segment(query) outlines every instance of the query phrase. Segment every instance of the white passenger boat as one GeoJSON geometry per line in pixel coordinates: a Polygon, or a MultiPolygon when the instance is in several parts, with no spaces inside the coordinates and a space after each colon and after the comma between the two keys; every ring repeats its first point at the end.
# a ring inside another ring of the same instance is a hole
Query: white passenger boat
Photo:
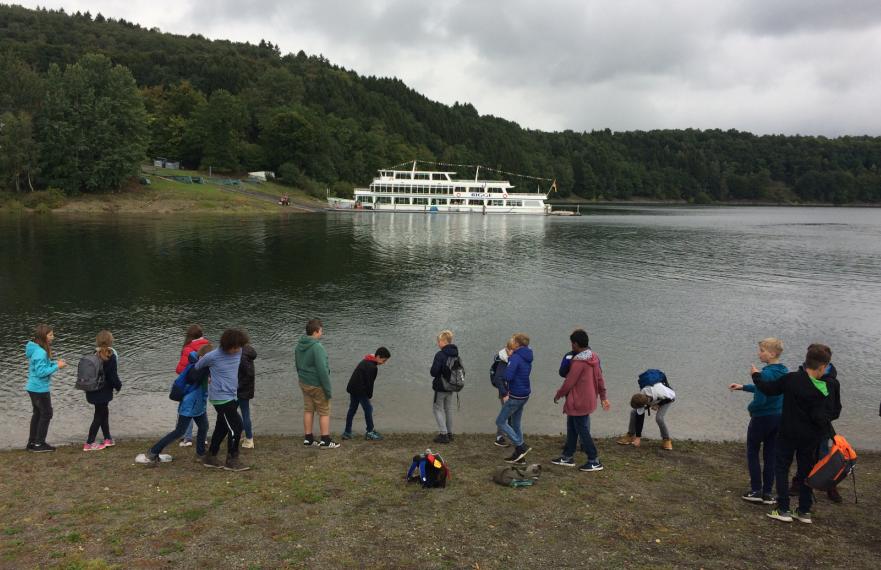
{"type": "Polygon", "coordinates": [[[479,180],[480,166],[476,171],[474,179],[456,179],[456,171],[435,171],[417,170],[417,161],[413,161],[411,169],[405,170],[388,169],[379,171],[379,176],[374,179],[368,188],[355,188],[353,200],[328,198],[329,208],[343,210],[436,213],[520,214],[547,215],[551,213],[551,206],[544,203],[549,193],[536,192],[528,193],[514,191],[515,187],[506,180],[479,180]]]}

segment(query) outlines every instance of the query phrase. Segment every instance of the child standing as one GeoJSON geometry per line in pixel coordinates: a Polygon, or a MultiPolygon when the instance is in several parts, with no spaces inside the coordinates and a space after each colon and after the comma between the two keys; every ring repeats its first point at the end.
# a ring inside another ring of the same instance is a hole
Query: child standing
{"type": "Polygon", "coordinates": [[[497,429],[502,431],[515,447],[513,454],[504,461],[511,463],[522,461],[531,449],[526,443],[523,435],[521,423],[523,412],[531,394],[530,376],[534,354],[529,346],[530,339],[525,333],[516,333],[511,338],[514,348],[504,375],[505,387],[505,395],[502,399],[503,404],[496,420],[497,429]]]}
{"type": "MultiPolygon", "coordinates": [[[[510,338],[504,348],[500,350],[494,358],[490,371],[490,377],[492,385],[497,389],[500,405],[504,404],[503,400],[507,390],[504,377],[510,357],[516,347],[510,338]]],[[[497,427],[497,433],[494,441],[494,445],[505,448],[511,446],[506,439],[503,431],[497,427]]],[[[508,423],[510,426],[511,422],[509,417],[508,423]]]]}
{"type": "Polygon", "coordinates": [[[562,455],[551,462],[556,465],[575,466],[574,456],[578,439],[580,439],[582,450],[587,454],[587,462],[580,467],[580,471],[598,471],[604,468],[598,457],[598,452],[590,433],[590,416],[596,409],[598,399],[606,412],[610,407],[599,357],[589,347],[589,337],[585,330],[578,329],[570,335],[573,357],[563,360],[566,367],[565,380],[554,396],[555,404],[561,398],[565,398],[564,411],[567,417],[567,436],[562,455]]]}
{"type": "Polygon", "coordinates": [[[639,447],[646,414],[654,411],[662,439],[662,449],[669,451],[673,450],[672,441],[665,420],[665,416],[675,400],[676,396],[675,392],[666,384],[666,374],[656,369],[644,371],[639,377],[653,383],[643,387],[639,393],[633,395],[630,402],[631,408],[628,431],[626,435],[617,440],[617,444],[639,447]]]}
{"type": "Polygon", "coordinates": [[[54,339],[54,329],[47,324],[40,324],[35,328],[33,340],[27,342],[25,349],[25,354],[29,362],[29,372],[26,388],[31,400],[33,409],[30,425],[29,439],[26,449],[32,452],[55,452],[55,447],[46,443],[49,424],[53,414],[50,391],[52,376],[57,370],[64,368],[66,364],[63,358],[53,362],[51,345],[54,339]]]}
{"type": "Polygon", "coordinates": [[[208,399],[217,412],[217,421],[203,465],[207,467],[220,468],[233,471],[242,471],[250,469],[239,460],[239,444],[242,428],[242,422],[237,405],[238,375],[242,349],[249,342],[249,338],[243,331],[236,329],[226,329],[222,335],[220,341],[220,348],[210,351],[195,364],[195,370],[209,369],[211,379],[208,389],[208,399]],[[227,439],[227,455],[225,464],[221,464],[217,456],[223,439],[227,439]]]}
{"type": "Polygon", "coordinates": [[[366,429],[365,440],[383,440],[382,435],[375,431],[372,414],[373,408],[371,401],[373,394],[374,385],[378,372],[378,366],[385,364],[390,357],[390,351],[384,347],[379,347],[373,355],[367,354],[356,367],[351,376],[346,390],[350,395],[350,403],[346,418],[345,430],[342,435],[342,439],[351,439],[353,420],[359,406],[363,409],[366,423],[366,429]]]}
{"type": "Polygon", "coordinates": [[[320,449],[335,449],[340,447],[339,443],[333,441],[330,434],[330,412],[332,393],[329,364],[327,354],[320,340],[323,335],[323,323],[315,317],[306,323],[306,335],[301,337],[295,350],[295,364],[304,401],[304,446],[316,445],[313,432],[314,414],[318,412],[321,440],[317,444],[320,449]]]}
{"type": "Polygon", "coordinates": [[[799,507],[794,513],[790,512],[789,483],[789,471],[794,456],[797,463],[796,477],[803,482],[815,463],[817,448],[825,434],[829,432],[832,412],[827,401],[830,390],[829,381],[821,380],[831,359],[831,348],[821,344],[813,344],[808,347],[803,366],[797,372],[791,372],[772,382],[766,381],[759,371],[753,372],[753,381],[757,389],[767,396],[783,395],[782,417],[776,446],[775,475],[777,490],[777,508],[768,513],[769,518],[790,523],[794,518],[804,523],[812,523],[810,509],[813,502],[812,488],[802,484],[799,491],[799,507]]]}
{"type": "Polygon", "coordinates": [[[432,409],[438,426],[439,433],[433,441],[437,443],[449,443],[453,441],[452,426],[452,402],[454,392],[444,390],[442,376],[447,376],[451,373],[446,364],[448,358],[459,357],[458,347],[453,342],[453,332],[449,330],[442,330],[437,337],[437,345],[439,349],[434,356],[430,371],[434,396],[432,409]]]}
{"type": "Polygon", "coordinates": [[[186,383],[194,387],[184,395],[178,407],[178,419],[175,429],[159,440],[145,455],[147,463],[155,466],[161,462],[159,456],[165,447],[182,435],[189,425],[195,423],[198,427],[196,443],[196,461],[204,461],[207,435],[209,429],[207,415],[207,402],[209,371],[206,367],[196,371],[195,366],[197,361],[212,350],[213,347],[210,342],[201,345],[198,351],[190,354],[190,362],[181,373],[186,373],[186,383]]]}
{"type": "MultiPolygon", "coordinates": [[[[755,385],[731,383],[728,388],[733,391],[740,390],[754,394],[748,408],[750,419],[747,432],[747,459],[750,478],[750,490],[741,497],[745,501],[756,503],[773,504],[772,490],[775,476],[775,445],[780,425],[783,402],[783,396],[767,396],[756,389],[755,385]],[[759,459],[760,448],[762,452],[764,467],[763,469],[759,459]]],[[[773,383],[789,372],[786,366],[780,363],[780,357],[783,351],[783,342],[774,337],[764,339],[758,343],[758,359],[765,364],[760,373],[755,366],[751,366],[750,374],[759,373],[764,380],[773,383]]]]}
{"type": "Polygon", "coordinates": [[[100,389],[85,393],[87,401],[95,407],[93,419],[88,432],[87,440],[83,447],[84,452],[101,450],[114,445],[109,426],[109,404],[113,397],[114,390],[118,393],[122,387],[118,372],[118,358],[116,352],[112,347],[113,337],[111,331],[101,330],[96,337],[96,353],[102,362],[104,377],[104,384],[100,389]],[[104,440],[100,444],[95,441],[99,427],[101,428],[104,440]]]}
{"type": "Polygon", "coordinates": [[[238,373],[238,401],[241,412],[245,436],[242,442],[241,448],[254,449],[254,444],[250,410],[250,400],[253,399],[255,391],[255,372],[254,361],[257,357],[256,351],[250,343],[242,348],[241,358],[238,373]]]}
{"type": "MultiPolygon", "coordinates": [[[[201,326],[197,324],[192,324],[188,326],[185,334],[185,338],[178,363],[175,370],[176,374],[180,374],[186,368],[189,363],[189,356],[192,352],[196,352],[203,346],[210,342],[203,335],[203,330],[201,326]]],[[[193,423],[191,420],[187,426],[183,438],[180,443],[181,447],[192,446],[192,437],[193,423]]]]}

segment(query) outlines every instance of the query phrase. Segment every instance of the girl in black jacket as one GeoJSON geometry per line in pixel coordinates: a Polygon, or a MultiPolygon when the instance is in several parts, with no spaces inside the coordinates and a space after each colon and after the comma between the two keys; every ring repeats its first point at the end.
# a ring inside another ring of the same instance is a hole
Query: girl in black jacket
{"type": "Polygon", "coordinates": [[[96,337],[96,352],[103,363],[104,383],[100,389],[86,393],[87,402],[94,406],[94,413],[93,420],[90,426],[87,440],[83,447],[83,451],[97,451],[114,445],[109,426],[109,404],[113,397],[114,391],[119,392],[122,386],[118,373],[118,361],[116,351],[112,348],[113,338],[111,331],[101,330],[96,337]],[[103,434],[103,442],[99,444],[95,442],[99,426],[103,434]]]}
{"type": "Polygon", "coordinates": [[[255,391],[255,372],[254,361],[257,357],[256,351],[251,344],[247,344],[242,348],[241,357],[238,373],[238,386],[237,397],[245,434],[241,447],[249,449],[254,449],[252,425],[250,413],[250,400],[253,399],[255,391]]]}

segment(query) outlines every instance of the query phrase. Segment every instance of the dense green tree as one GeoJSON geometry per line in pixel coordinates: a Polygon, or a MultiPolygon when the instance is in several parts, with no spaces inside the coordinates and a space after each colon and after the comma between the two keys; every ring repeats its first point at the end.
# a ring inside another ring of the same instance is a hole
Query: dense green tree
{"type": "Polygon", "coordinates": [[[19,192],[25,189],[33,190],[32,175],[37,163],[37,146],[33,135],[32,120],[29,114],[22,112],[15,113],[5,112],[0,117],[0,188],[7,188],[19,192]]]}
{"type": "Polygon", "coordinates": [[[196,133],[203,137],[203,151],[200,165],[206,169],[210,167],[222,170],[237,170],[240,165],[241,146],[243,141],[244,130],[247,123],[247,114],[244,105],[233,95],[224,89],[219,89],[210,96],[207,104],[198,110],[193,122],[193,127],[196,133]]]}
{"type": "Polygon", "coordinates": [[[85,55],[75,64],[67,66],[64,70],[53,64],[48,73],[46,98],[38,121],[39,127],[41,173],[49,185],[62,187],[68,193],[101,191],[118,189],[127,178],[137,172],[139,164],[144,158],[147,144],[146,117],[144,105],[130,72],[122,66],[114,66],[107,57],[100,55],[85,55]]]}

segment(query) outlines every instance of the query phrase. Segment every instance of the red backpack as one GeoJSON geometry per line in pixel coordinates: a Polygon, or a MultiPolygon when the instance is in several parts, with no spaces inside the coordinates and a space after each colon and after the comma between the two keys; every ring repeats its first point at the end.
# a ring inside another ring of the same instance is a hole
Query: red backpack
{"type": "MultiPolygon", "coordinates": [[[[833,444],[828,454],[817,462],[809,474],[805,482],[810,487],[817,490],[828,490],[834,488],[849,475],[853,474],[857,456],[856,452],[843,436],[836,434],[833,438],[833,444]]],[[[855,489],[855,475],[854,477],[854,491],[855,489]]]]}

